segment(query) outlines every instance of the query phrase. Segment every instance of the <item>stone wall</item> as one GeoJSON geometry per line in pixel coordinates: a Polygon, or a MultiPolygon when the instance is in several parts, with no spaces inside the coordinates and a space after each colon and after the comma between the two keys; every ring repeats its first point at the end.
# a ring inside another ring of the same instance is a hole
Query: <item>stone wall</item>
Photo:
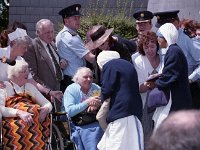
{"type": "MultiPolygon", "coordinates": [[[[16,20],[17,21],[19,21],[23,23],[27,26],[28,30],[28,34],[32,37],[36,36],[35,35],[35,26],[36,22],[42,19],[46,18],[51,20],[55,23],[56,31],[59,30],[58,26],[61,22],[62,24],[62,19],[58,14],[59,10],[60,10],[65,7],[71,5],[71,4],[80,3],[82,6],[83,13],[88,9],[93,8],[97,8],[97,11],[103,8],[104,4],[104,1],[107,1],[106,0],[10,0],[9,15],[9,23],[11,23],[16,20]],[[98,9],[96,6],[97,1],[99,2],[98,9]]],[[[115,7],[120,7],[124,6],[124,3],[127,2],[127,10],[131,11],[127,11],[127,15],[131,16],[132,18],[132,15],[136,10],[141,9],[146,9],[147,7],[148,0],[107,0],[108,4],[105,10],[109,12],[109,10],[114,9],[118,9],[115,7]]]]}
{"type": "Polygon", "coordinates": [[[174,10],[180,10],[179,16],[181,20],[183,18],[188,19],[190,18],[195,20],[200,21],[200,1],[198,0],[159,0],[159,2],[158,4],[158,0],[149,0],[148,5],[148,10],[149,10],[153,12],[167,11],[174,10]]]}
{"type": "MultiPolygon", "coordinates": [[[[184,19],[192,19],[200,22],[200,0],[159,0],[159,2],[158,4],[158,0],[149,0],[147,9],[150,11],[154,12],[158,12],[174,10],[180,10],[179,14],[178,14],[181,21],[184,17],[184,19]]],[[[156,23],[156,19],[155,16],[152,22],[153,22],[154,25],[156,23]]]]}

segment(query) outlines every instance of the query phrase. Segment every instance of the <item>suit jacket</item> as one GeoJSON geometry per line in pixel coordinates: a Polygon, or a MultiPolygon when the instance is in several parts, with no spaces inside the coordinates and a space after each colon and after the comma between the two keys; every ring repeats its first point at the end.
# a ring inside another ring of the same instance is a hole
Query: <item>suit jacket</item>
{"type": "MultiPolygon", "coordinates": [[[[39,38],[35,38],[33,41],[33,45],[30,47],[23,57],[28,62],[31,73],[34,79],[37,82],[48,87],[53,90],[60,90],[60,80],[59,82],[56,78],[56,75],[53,66],[52,61],[45,49],[45,48],[39,38]]],[[[56,54],[58,55],[57,52],[56,47],[54,43],[51,44],[51,45],[56,54]]]]}

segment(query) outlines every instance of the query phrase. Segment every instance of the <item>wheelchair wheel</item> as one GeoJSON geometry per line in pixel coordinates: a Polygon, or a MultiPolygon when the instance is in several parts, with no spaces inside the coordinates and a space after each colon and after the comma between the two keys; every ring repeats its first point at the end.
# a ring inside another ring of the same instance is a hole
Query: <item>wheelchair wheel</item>
{"type": "Polygon", "coordinates": [[[52,135],[51,144],[52,150],[64,150],[64,146],[63,139],[61,135],[61,133],[58,128],[55,124],[52,124],[52,135]]]}

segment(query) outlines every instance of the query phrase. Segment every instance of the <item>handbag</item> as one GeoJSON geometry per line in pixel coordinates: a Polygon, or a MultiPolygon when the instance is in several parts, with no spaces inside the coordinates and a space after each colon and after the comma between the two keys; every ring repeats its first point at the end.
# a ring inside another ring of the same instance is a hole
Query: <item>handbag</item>
{"type": "Polygon", "coordinates": [[[81,126],[89,124],[97,121],[96,118],[96,113],[94,113],[84,112],[86,111],[82,112],[78,114],[73,117],[71,117],[72,122],[76,125],[79,126],[81,126]]]}
{"type": "Polygon", "coordinates": [[[160,78],[162,75],[163,74],[155,73],[157,74],[153,74],[145,81],[148,82],[153,82],[160,78]]]}
{"type": "Polygon", "coordinates": [[[155,88],[149,92],[147,102],[148,111],[150,111],[150,112],[156,108],[158,107],[167,105],[169,100],[170,95],[169,92],[161,90],[157,89],[159,88],[155,88]]]}

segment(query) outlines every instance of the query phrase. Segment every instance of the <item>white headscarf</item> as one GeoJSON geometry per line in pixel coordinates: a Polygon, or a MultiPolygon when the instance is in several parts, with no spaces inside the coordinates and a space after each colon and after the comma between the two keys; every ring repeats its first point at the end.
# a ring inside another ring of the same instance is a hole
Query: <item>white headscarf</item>
{"type": "Polygon", "coordinates": [[[113,59],[117,59],[121,57],[120,56],[118,52],[114,51],[113,51],[105,50],[107,51],[103,51],[100,53],[99,54],[97,57],[97,63],[100,69],[102,69],[104,64],[105,64],[109,61],[113,59]]]}
{"type": "Polygon", "coordinates": [[[170,44],[171,45],[176,43],[178,38],[178,31],[176,27],[171,23],[166,23],[160,27],[157,32],[159,32],[160,35],[161,33],[167,42],[169,48],[170,44]]]}
{"type": "Polygon", "coordinates": [[[26,30],[19,28],[18,27],[15,31],[9,34],[8,35],[10,41],[13,41],[18,38],[22,37],[27,36],[27,34],[26,30]]]}

